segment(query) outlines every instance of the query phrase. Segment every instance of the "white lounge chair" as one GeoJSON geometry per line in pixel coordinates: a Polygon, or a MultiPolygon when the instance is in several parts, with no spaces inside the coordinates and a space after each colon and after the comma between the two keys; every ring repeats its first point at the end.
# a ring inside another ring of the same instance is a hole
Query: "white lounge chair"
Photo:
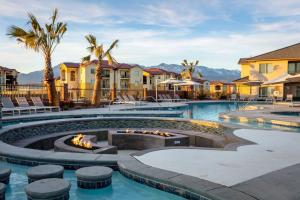
{"type": "Polygon", "coordinates": [[[237,95],[235,94],[231,94],[229,101],[236,101],[237,99],[237,95]]]}
{"type": "Polygon", "coordinates": [[[125,94],[123,95],[122,96],[125,101],[125,103],[136,105],[140,105],[141,104],[138,100],[137,102],[132,96],[133,99],[132,100],[125,94]]]}
{"type": "Polygon", "coordinates": [[[17,102],[20,107],[29,108],[31,113],[32,113],[33,110],[35,113],[43,111],[47,110],[46,109],[41,107],[34,106],[30,106],[26,98],[27,97],[16,97],[17,102]]]}
{"type": "Polygon", "coordinates": [[[182,101],[186,102],[187,100],[188,99],[183,99],[177,94],[174,95],[174,96],[177,101],[182,101]]]}
{"type": "Polygon", "coordinates": [[[20,115],[25,112],[26,114],[30,114],[31,112],[29,108],[19,107],[15,107],[15,106],[12,101],[10,97],[3,97],[1,98],[2,100],[2,107],[3,105],[2,112],[5,113],[12,113],[12,115],[15,115],[15,112],[20,115]]]}
{"type": "Polygon", "coordinates": [[[291,101],[289,102],[293,102],[293,94],[287,94],[287,96],[285,100],[286,102],[291,101]]]}
{"type": "Polygon", "coordinates": [[[44,110],[48,110],[52,112],[54,111],[52,110],[57,110],[58,112],[60,111],[60,107],[58,106],[45,106],[43,102],[40,97],[31,97],[31,99],[33,103],[36,107],[40,107],[46,109],[44,110]]]}
{"type": "Polygon", "coordinates": [[[239,100],[241,101],[245,101],[246,100],[246,96],[244,95],[240,95],[239,100]]]}
{"type": "Polygon", "coordinates": [[[248,99],[248,101],[257,101],[258,97],[255,95],[250,95],[248,99]]]}
{"type": "Polygon", "coordinates": [[[273,96],[270,96],[266,97],[265,101],[268,102],[273,103],[274,99],[274,97],[273,96]]]}
{"type": "Polygon", "coordinates": [[[171,101],[164,96],[165,95],[159,94],[158,95],[159,99],[157,100],[165,102],[169,102],[171,101]]]}

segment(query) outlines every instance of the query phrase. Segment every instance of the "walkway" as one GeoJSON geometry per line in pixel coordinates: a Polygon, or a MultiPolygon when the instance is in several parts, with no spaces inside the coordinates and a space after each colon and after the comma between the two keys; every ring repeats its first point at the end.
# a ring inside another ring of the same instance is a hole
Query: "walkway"
{"type": "Polygon", "coordinates": [[[256,145],[241,146],[235,151],[206,150],[192,149],[173,149],[156,151],[135,157],[145,164],[159,168],[189,175],[220,184],[228,186],[232,186],[275,171],[300,163],[300,159],[299,155],[300,147],[299,143],[300,139],[300,134],[296,133],[277,131],[275,131],[240,129],[235,131],[234,134],[245,139],[255,142],[256,145]]]}

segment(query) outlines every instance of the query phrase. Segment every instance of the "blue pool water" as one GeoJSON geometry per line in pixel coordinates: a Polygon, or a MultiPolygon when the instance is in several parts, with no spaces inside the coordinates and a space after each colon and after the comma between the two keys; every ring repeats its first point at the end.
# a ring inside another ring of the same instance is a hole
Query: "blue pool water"
{"type": "MultiPolygon", "coordinates": [[[[113,173],[112,181],[112,185],[108,187],[101,189],[93,190],[89,190],[77,188],[76,179],[73,171],[69,170],[65,170],[64,179],[69,180],[71,183],[70,200],[130,200],[170,200],[180,200],[184,199],[178,196],[155,189],[135,182],[123,176],[118,172],[113,173]]],[[[10,183],[7,187],[6,195],[6,199],[11,200],[26,200],[26,195],[23,188],[27,185],[27,179],[26,172],[29,167],[4,162],[0,162],[0,168],[5,167],[12,169],[10,183]]]]}
{"type": "Polygon", "coordinates": [[[219,118],[219,114],[222,113],[226,112],[235,111],[241,107],[242,107],[246,104],[244,102],[240,103],[232,102],[220,102],[216,103],[212,102],[208,102],[210,103],[197,103],[189,104],[189,106],[184,108],[180,108],[184,111],[183,117],[186,118],[193,119],[208,120],[220,122],[226,122],[230,123],[235,124],[252,127],[252,128],[273,129],[283,130],[290,131],[300,132],[300,128],[288,127],[286,126],[274,125],[266,123],[244,122],[246,123],[239,122],[234,120],[226,120],[219,118]]]}

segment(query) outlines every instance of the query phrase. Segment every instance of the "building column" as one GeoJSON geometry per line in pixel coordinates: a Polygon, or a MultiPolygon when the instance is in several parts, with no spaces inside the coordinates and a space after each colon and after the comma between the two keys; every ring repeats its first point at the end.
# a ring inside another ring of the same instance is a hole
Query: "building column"
{"type": "Polygon", "coordinates": [[[148,91],[147,88],[144,88],[143,91],[143,99],[146,100],[148,95],[148,91]]]}
{"type": "Polygon", "coordinates": [[[61,93],[61,99],[64,101],[68,101],[68,84],[63,84],[63,85],[61,93]]]}

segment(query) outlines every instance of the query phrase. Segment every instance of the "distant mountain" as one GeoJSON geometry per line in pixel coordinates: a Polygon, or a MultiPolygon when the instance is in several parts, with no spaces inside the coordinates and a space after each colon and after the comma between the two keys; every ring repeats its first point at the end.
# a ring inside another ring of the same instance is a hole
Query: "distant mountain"
{"type": "MultiPolygon", "coordinates": [[[[205,80],[219,80],[223,81],[230,82],[233,80],[240,78],[240,71],[238,70],[230,70],[222,68],[211,68],[203,66],[198,66],[195,71],[194,76],[197,77],[198,72],[201,72],[205,80]]],[[[169,71],[180,73],[184,68],[183,66],[175,64],[168,64],[162,63],[156,66],[151,66],[151,67],[163,69],[169,71]]]]}
{"type": "MultiPolygon", "coordinates": [[[[194,76],[197,77],[197,72],[201,72],[206,80],[220,80],[229,82],[235,79],[241,78],[240,77],[240,71],[238,70],[229,70],[222,68],[210,68],[203,66],[199,66],[198,68],[197,66],[194,76]]],[[[40,83],[43,79],[43,70],[39,70],[41,71],[34,71],[26,74],[24,73],[20,73],[18,78],[19,84],[40,83]]],[[[174,72],[179,73],[183,70],[183,66],[175,64],[168,64],[162,63],[156,66],[150,66],[153,67],[163,69],[165,70],[174,72]]],[[[57,77],[59,76],[59,65],[57,65],[53,68],[54,72],[54,76],[57,77]]]]}
{"type": "MultiPolygon", "coordinates": [[[[43,77],[44,71],[42,70],[38,71],[34,71],[26,74],[27,73],[20,73],[18,79],[19,84],[26,84],[41,83],[43,79],[43,77]]],[[[53,67],[54,75],[54,77],[58,77],[59,75],[59,65],[57,65],[53,67]]]]}

